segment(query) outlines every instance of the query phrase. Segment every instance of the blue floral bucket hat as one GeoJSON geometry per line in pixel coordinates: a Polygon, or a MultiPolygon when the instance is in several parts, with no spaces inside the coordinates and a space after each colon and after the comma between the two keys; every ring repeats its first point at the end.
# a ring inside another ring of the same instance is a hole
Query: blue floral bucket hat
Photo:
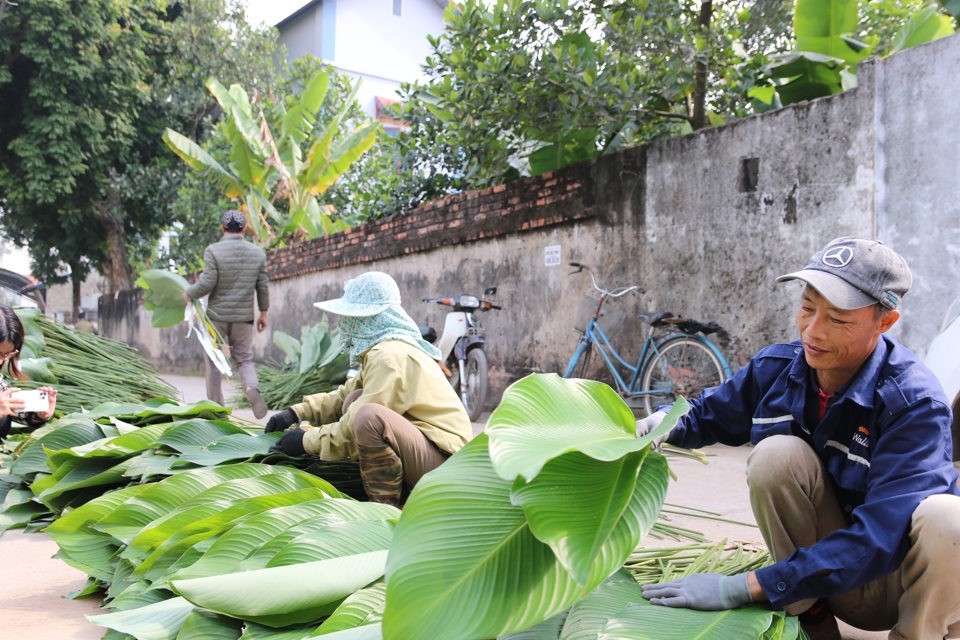
{"type": "Polygon", "coordinates": [[[342,316],[355,317],[367,317],[376,315],[381,313],[393,305],[399,306],[401,302],[399,289],[395,281],[387,274],[380,272],[368,272],[358,277],[347,281],[344,286],[344,295],[340,298],[314,303],[315,307],[327,312],[342,316]]]}
{"type": "Polygon", "coordinates": [[[339,335],[350,354],[351,367],[359,365],[364,354],[377,344],[389,340],[399,340],[419,348],[435,360],[442,358],[439,349],[422,338],[418,326],[400,305],[401,300],[398,285],[389,275],[379,272],[369,272],[345,283],[343,297],[314,304],[317,308],[340,316],[338,323],[339,335]]]}

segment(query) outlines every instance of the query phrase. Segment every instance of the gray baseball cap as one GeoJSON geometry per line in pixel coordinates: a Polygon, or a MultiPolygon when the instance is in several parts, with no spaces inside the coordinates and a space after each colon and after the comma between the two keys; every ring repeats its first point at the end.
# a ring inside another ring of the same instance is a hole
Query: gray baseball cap
{"type": "Polygon", "coordinates": [[[803,280],[839,309],[852,310],[879,303],[889,309],[896,309],[912,283],[912,275],[904,258],[878,241],[846,237],[833,240],[814,256],[803,270],[778,277],[776,281],[803,280]]]}

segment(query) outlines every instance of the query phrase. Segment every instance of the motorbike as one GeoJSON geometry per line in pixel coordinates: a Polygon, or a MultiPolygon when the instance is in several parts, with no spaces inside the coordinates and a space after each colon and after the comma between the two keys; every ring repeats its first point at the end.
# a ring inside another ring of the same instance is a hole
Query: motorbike
{"type": "MultiPolygon", "coordinates": [[[[426,326],[419,327],[424,339],[438,347],[441,352],[441,362],[451,384],[458,392],[471,421],[476,421],[484,410],[488,384],[488,364],[484,349],[486,339],[475,312],[503,308],[468,293],[455,297],[423,298],[422,302],[432,302],[453,308],[446,316],[442,332],[438,339],[436,329],[426,326]]],[[[496,286],[484,290],[484,297],[496,295],[496,286]]]]}

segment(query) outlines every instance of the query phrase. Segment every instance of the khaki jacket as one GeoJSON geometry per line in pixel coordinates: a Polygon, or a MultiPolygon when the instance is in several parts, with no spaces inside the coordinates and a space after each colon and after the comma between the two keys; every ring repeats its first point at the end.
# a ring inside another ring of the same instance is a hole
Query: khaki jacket
{"type": "Polygon", "coordinates": [[[293,407],[301,419],[317,427],[308,429],[303,440],[304,450],[325,460],[357,459],[358,452],[353,431],[353,422],[359,408],[368,403],[374,403],[387,407],[407,419],[442,451],[453,454],[465,445],[472,437],[472,426],[461,402],[436,362],[419,348],[399,340],[389,340],[375,345],[363,355],[361,372],[334,392],[305,396],[302,403],[293,407]],[[341,410],[345,397],[359,387],[364,391],[348,408],[345,416],[341,410]]]}
{"type": "Polygon", "coordinates": [[[194,301],[210,293],[207,310],[211,320],[229,323],[250,322],[254,320],[254,294],[259,310],[264,311],[269,309],[269,297],[266,254],[262,249],[247,241],[239,234],[224,235],[219,242],[209,245],[204,251],[204,268],[196,283],[190,286],[185,293],[194,301]]]}

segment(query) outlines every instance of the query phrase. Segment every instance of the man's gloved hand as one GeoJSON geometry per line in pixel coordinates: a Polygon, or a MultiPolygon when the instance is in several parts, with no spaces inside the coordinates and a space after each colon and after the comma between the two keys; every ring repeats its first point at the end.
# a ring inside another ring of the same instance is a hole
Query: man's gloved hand
{"type": "MultiPolygon", "coordinates": [[[[667,413],[662,411],[658,411],[643,419],[636,422],[636,432],[638,437],[642,437],[655,429],[661,424],[667,413]]],[[[654,439],[651,444],[654,451],[660,451],[662,443],[667,440],[668,433],[654,439]]]]}
{"type": "Polygon", "coordinates": [[[299,424],[300,419],[293,408],[288,408],[270,417],[265,425],[264,433],[268,433],[276,431],[283,431],[294,425],[299,424]]]}
{"type": "Polygon", "coordinates": [[[681,607],[705,611],[716,611],[732,609],[754,602],[748,583],[748,572],[732,576],[726,576],[714,573],[691,574],[682,579],[660,584],[650,584],[642,586],[642,596],[653,604],[671,607],[681,607]]]}
{"type": "Polygon", "coordinates": [[[303,446],[303,439],[306,432],[299,428],[295,428],[284,433],[278,441],[269,448],[269,452],[281,452],[287,455],[294,456],[301,456],[306,454],[305,450],[303,446]]]}

